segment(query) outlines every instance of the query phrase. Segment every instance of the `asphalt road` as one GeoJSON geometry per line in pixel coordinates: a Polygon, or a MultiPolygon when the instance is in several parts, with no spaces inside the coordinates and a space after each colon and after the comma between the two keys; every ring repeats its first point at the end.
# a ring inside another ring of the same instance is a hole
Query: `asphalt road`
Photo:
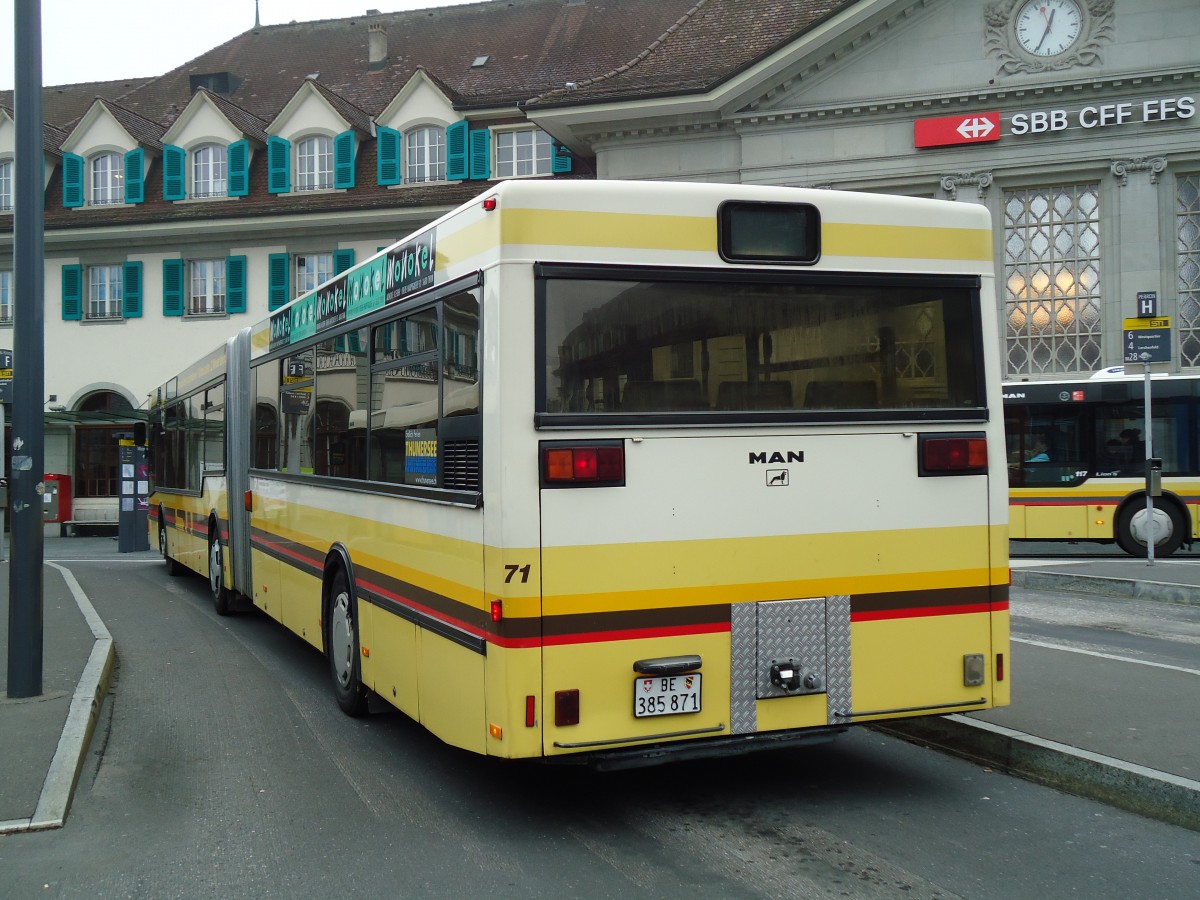
{"type": "MultiPolygon", "coordinates": [[[[639,898],[836,897],[991,898],[1085,896],[1089,898],[1200,898],[1200,846],[1194,833],[1044,788],[861,728],[826,746],[625,772],[597,773],[483,759],[445,747],[397,712],[347,720],[334,704],[322,656],[256,612],[221,620],[213,614],[203,579],[169,579],[160,563],[88,562],[69,565],[113,635],[119,656],[116,680],[64,829],[0,837],[0,897],[320,897],[349,894],[402,897],[639,898]]],[[[1016,631],[1046,637],[1018,599],[1016,631]]],[[[1092,622],[1044,623],[1101,634],[1092,622]]],[[[1175,651],[1154,644],[1145,653],[1168,655],[1175,651]]]]}

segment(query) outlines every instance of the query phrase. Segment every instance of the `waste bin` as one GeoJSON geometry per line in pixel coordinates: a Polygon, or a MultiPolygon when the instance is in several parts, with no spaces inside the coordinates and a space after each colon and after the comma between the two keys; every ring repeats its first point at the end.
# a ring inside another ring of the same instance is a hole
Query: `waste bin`
{"type": "Polygon", "coordinates": [[[72,514],[72,496],[71,477],[63,474],[46,473],[44,477],[43,518],[44,523],[65,523],[71,520],[72,514]]]}

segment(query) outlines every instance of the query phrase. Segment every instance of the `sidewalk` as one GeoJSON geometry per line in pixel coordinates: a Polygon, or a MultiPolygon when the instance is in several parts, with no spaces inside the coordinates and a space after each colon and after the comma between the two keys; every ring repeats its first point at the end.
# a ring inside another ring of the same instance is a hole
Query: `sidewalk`
{"type": "MultiPolygon", "coordinates": [[[[1179,727],[1179,721],[1200,722],[1200,671],[1146,668],[1132,688],[1119,660],[1058,652],[1014,642],[1016,687],[1013,706],[979,713],[897,721],[876,727],[913,741],[931,745],[1052,786],[1200,831],[1200,777],[1193,729],[1179,727]]],[[[43,695],[25,700],[7,699],[9,562],[0,564],[0,761],[0,833],[61,827],[108,683],[115,653],[110,636],[70,571],[72,562],[95,560],[158,560],[156,549],[121,554],[113,537],[46,537],[43,585],[43,695]]],[[[1147,562],[1117,557],[1074,561],[1013,561],[1013,587],[1074,593],[1083,592],[1200,605],[1200,558],[1147,562]]]]}
{"type": "Polygon", "coordinates": [[[0,566],[0,760],[0,834],[62,826],[108,683],[115,655],[111,638],[70,571],[70,562],[97,559],[158,559],[157,551],[118,552],[116,537],[44,538],[42,695],[24,699],[8,698],[9,556],[7,545],[0,566]]]}

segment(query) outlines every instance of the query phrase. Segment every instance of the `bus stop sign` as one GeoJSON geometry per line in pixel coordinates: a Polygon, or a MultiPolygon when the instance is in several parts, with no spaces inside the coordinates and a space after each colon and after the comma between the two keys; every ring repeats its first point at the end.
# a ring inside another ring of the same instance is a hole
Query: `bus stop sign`
{"type": "Polygon", "coordinates": [[[1161,318],[1124,318],[1124,362],[1145,364],[1171,362],[1171,336],[1170,329],[1171,321],[1169,317],[1161,318]]]}

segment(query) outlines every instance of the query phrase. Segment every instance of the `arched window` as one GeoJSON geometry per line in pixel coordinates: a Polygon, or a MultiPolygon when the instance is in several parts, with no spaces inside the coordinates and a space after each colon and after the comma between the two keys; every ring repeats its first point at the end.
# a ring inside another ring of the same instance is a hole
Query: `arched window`
{"type": "Polygon", "coordinates": [[[410,130],[405,136],[406,182],[446,181],[446,146],[445,129],[434,126],[425,126],[410,130]]]}
{"type": "Polygon", "coordinates": [[[199,147],[193,151],[192,174],[192,196],[196,198],[223,197],[227,195],[227,151],[225,145],[215,144],[208,144],[199,147]]]}
{"type": "Polygon", "coordinates": [[[123,175],[123,154],[112,152],[102,152],[92,157],[89,162],[90,192],[90,205],[120,204],[124,202],[123,175]]]}
{"type": "Polygon", "coordinates": [[[76,441],[74,495],[83,498],[117,497],[119,492],[119,435],[132,431],[132,424],[113,424],[110,420],[132,413],[132,406],[124,396],[110,391],[98,391],[85,398],[78,406],[79,422],[75,433],[76,441]]]}
{"type": "Polygon", "coordinates": [[[295,191],[307,191],[333,188],[333,141],[331,137],[320,135],[315,135],[299,141],[296,145],[297,164],[296,168],[295,191]]]}

